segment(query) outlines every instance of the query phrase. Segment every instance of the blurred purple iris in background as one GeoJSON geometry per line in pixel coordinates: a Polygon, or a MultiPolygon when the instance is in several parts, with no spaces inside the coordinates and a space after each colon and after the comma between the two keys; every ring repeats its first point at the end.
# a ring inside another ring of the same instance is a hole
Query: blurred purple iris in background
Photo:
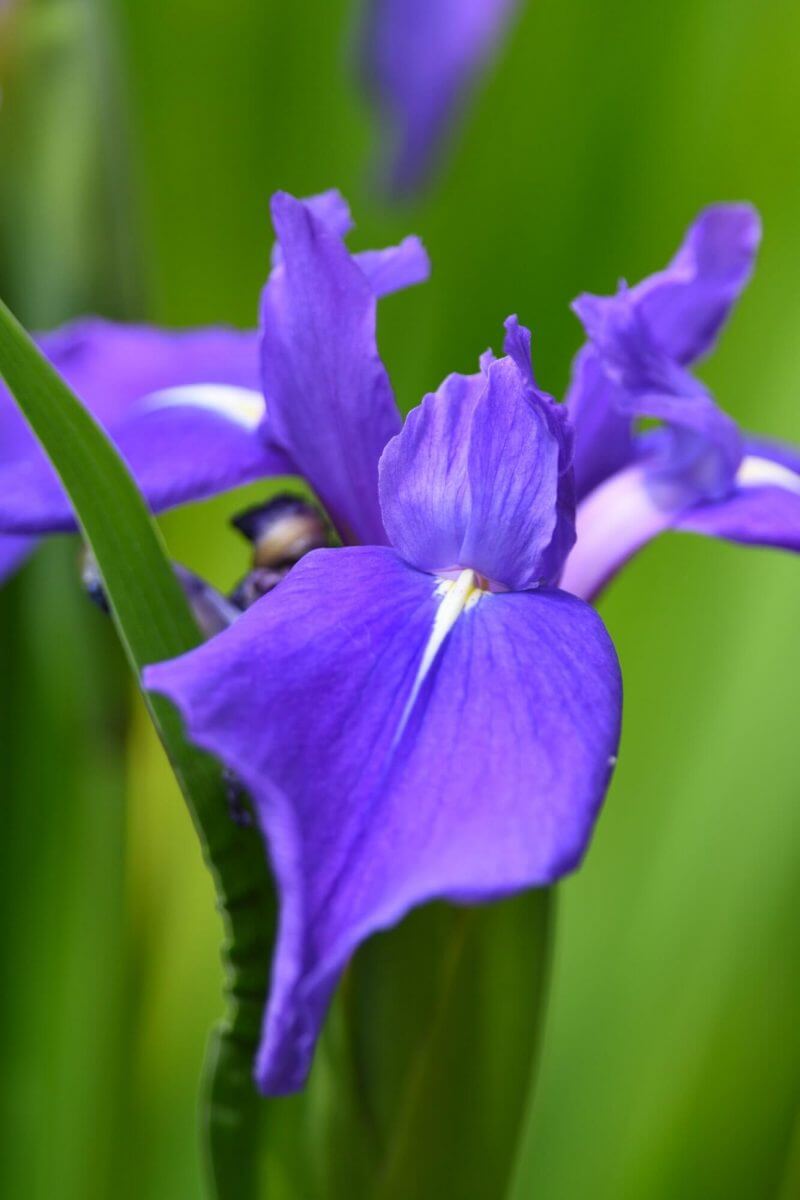
{"type": "Polygon", "coordinates": [[[441,151],[443,141],[481,71],[494,53],[516,9],[520,0],[367,0],[361,39],[362,72],[383,120],[382,174],[389,189],[399,195],[416,189],[430,173],[441,151]]]}
{"type": "Polygon", "coordinates": [[[575,469],[579,500],[576,546],[568,561],[561,586],[591,600],[637,549],[663,530],[677,529],[753,544],[800,550],[800,452],[743,435],[686,367],[709,352],[734,303],[750,277],[760,238],[759,216],[746,204],[729,204],[707,208],[692,225],[678,253],[667,268],[630,289],[623,285],[614,297],[581,296],[573,305],[590,338],[576,359],[567,403],[575,426],[575,469]],[[658,421],[656,428],[636,428],[643,418],[658,421]]]}
{"type": "MultiPolygon", "coordinates": [[[[150,393],[178,385],[214,383],[247,390],[259,386],[257,334],[217,328],[174,333],[145,326],[121,325],[98,319],[85,319],[38,338],[39,345],[53,365],[118,444],[152,507],[159,509],[264,473],[264,456],[248,432],[259,419],[258,407],[241,401],[236,411],[221,415],[210,391],[204,407],[202,389],[195,393],[195,403],[190,409],[179,403],[164,406],[146,399],[150,393]]],[[[29,536],[0,536],[0,581],[9,574],[36,543],[36,535],[76,528],[72,508],[52,468],[11,397],[3,388],[0,394],[0,530],[29,536]]],[[[240,399],[249,393],[236,390],[240,399]]]]}
{"type": "Polygon", "coordinates": [[[475,903],[553,881],[579,863],[616,761],[622,688],[614,649],[594,609],[553,587],[574,537],[571,433],[566,412],[535,387],[528,334],[513,318],[507,324],[506,357],[485,356],[480,373],[451,376],[410,415],[402,429],[374,343],[372,303],[342,242],[303,205],[284,195],[273,204],[284,269],[264,298],[271,313],[264,350],[269,404],[294,423],[280,435],[305,466],[346,540],[356,536],[371,544],[312,552],[228,630],[191,655],[147,669],[145,685],[172,698],[184,716],[189,736],[228,765],[250,792],[269,848],[281,898],[280,926],[256,1075],[263,1091],[280,1093],[302,1086],[332,991],[351,954],[368,935],[399,920],[410,907],[437,897],[475,903]],[[293,417],[309,388],[310,405],[302,424],[293,417]]]}

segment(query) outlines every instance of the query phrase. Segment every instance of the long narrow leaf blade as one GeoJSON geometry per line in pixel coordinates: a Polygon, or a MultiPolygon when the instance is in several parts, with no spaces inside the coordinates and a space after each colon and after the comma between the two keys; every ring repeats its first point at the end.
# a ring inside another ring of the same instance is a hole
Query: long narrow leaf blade
{"type": "MultiPolygon", "coordinates": [[[[0,300],[0,371],[33,431],[42,444],[71,499],[79,525],[96,558],[118,632],[137,678],[145,665],[180,655],[198,643],[200,634],[144,500],[111,442],[48,362],[5,305],[0,300]]],[[[211,1040],[201,1121],[207,1155],[209,1195],[239,1200],[254,1200],[258,1190],[258,1146],[254,1134],[260,1110],[249,1069],[259,1030],[274,923],[274,901],[264,853],[256,828],[242,828],[231,819],[219,765],[185,741],[179,716],[165,699],[144,695],[185,796],[216,884],[219,904],[227,926],[228,1006],[225,1018],[211,1040]]]]}

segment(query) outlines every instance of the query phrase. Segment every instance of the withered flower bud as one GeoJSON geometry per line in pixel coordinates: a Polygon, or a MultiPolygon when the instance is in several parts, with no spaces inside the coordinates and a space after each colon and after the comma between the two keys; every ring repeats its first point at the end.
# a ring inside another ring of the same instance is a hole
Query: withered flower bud
{"type": "Polygon", "coordinates": [[[243,611],[273,589],[306,553],[329,545],[329,529],[323,514],[313,505],[293,495],[283,494],[265,503],[248,509],[233,519],[232,523],[253,545],[253,567],[229,596],[230,602],[243,611]]]}
{"type": "Polygon", "coordinates": [[[321,512],[313,505],[295,496],[285,494],[248,509],[233,519],[233,524],[253,545],[253,565],[255,569],[281,570],[285,571],[311,550],[329,545],[328,526],[321,512]]]}

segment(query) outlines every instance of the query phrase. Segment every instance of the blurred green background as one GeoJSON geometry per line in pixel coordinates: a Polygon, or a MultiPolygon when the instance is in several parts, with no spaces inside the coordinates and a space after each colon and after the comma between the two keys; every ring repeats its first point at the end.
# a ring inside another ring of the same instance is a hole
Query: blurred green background
{"type": "MultiPolygon", "coordinates": [[[[431,284],[383,303],[379,339],[402,405],[409,408],[450,370],[467,370],[515,310],[533,328],[536,368],[543,386],[562,396],[580,333],[567,302],[582,289],[605,291],[663,265],[699,206],[718,199],[750,199],[761,209],[767,234],[756,277],[704,375],[722,402],[747,428],[800,443],[800,8],[794,0],[674,0],[668,5],[622,0],[529,0],[427,196],[399,211],[370,189],[370,117],[352,81],[353,0],[226,0],[27,0],[0,12],[0,291],[30,326],[42,329],[85,311],[179,325],[209,321],[253,324],[270,245],[267,198],[279,186],[303,195],[336,184],[354,204],[358,246],[381,245],[412,229],[424,237],[435,263],[431,284]]],[[[560,889],[559,938],[542,1071],[519,1154],[512,1200],[720,1200],[800,1197],[800,1038],[798,715],[800,696],[797,566],[789,557],[674,536],[648,548],[601,603],[624,666],[627,711],[619,769],[585,867],[560,889]]],[[[38,1198],[193,1197],[199,1193],[195,1132],[196,1086],[207,1030],[220,1008],[219,931],[211,893],[183,806],[130,684],[110,627],[79,595],[74,542],[48,543],[0,596],[0,935],[0,1196],[38,1198]]],[[[226,586],[246,569],[247,548],[224,524],[254,489],[165,517],[162,521],[174,556],[226,586]]]]}

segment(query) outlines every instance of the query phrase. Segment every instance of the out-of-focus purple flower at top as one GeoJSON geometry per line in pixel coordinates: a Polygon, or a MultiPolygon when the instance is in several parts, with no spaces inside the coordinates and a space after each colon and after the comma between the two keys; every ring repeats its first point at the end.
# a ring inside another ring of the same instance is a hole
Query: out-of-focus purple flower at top
{"type": "Polygon", "coordinates": [[[389,188],[399,195],[414,190],[432,170],[443,141],[477,77],[497,47],[520,0],[367,0],[361,42],[362,71],[383,122],[382,172],[389,188]]]}
{"type": "MultiPolygon", "coordinates": [[[[115,442],[152,509],[156,512],[267,476],[302,474],[318,485],[324,502],[329,498],[328,475],[340,471],[341,445],[360,434],[357,428],[340,429],[340,443],[333,437],[305,449],[294,435],[295,423],[314,422],[318,405],[329,398],[315,396],[314,381],[288,380],[283,391],[278,380],[275,406],[267,417],[262,380],[272,389],[279,341],[293,322],[304,325],[307,316],[283,299],[287,276],[303,270],[296,255],[287,266],[277,253],[263,299],[264,333],[210,328],[186,332],[170,332],[149,327],[119,325],[95,319],[80,321],[39,339],[42,349],[115,442]]],[[[41,534],[75,529],[75,520],[68,498],[8,393],[1,393],[0,404],[0,578],[10,573],[41,534]]],[[[430,265],[418,238],[408,238],[398,246],[350,256],[340,240],[352,225],[347,203],[335,190],[294,205],[322,241],[329,237],[347,261],[354,282],[346,306],[336,315],[342,329],[373,324],[377,297],[425,278],[430,265]]],[[[353,455],[359,469],[376,475],[382,442],[353,455]]],[[[337,306],[336,297],[307,296],[304,304],[337,306]]],[[[389,391],[385,420],[398,422],[389,391]]],[[[370,521],[368,503],[364,513],[352,515],[359,535],[359,520],[370,521]]],[[[380,404],[382,383],[378,377],[374,399],[380,404]]],[[[319,346],[320,362],[334,350],[319,346]]],[[[344,390],[356,382],[343,377],[338,383],[344,390]]],[[[387,438],[397,427],[387,423],[383,431],[387,438]]],[[[281,197],[274,204],[280,222],[281,197]]]]}
{"type": "Polygon", "coordinates": [[[711,350],[732,306],[750,277],[760,238],[758,213],[745,204],[728,204],[707,208],[690,228],[679,251],[667,268],[630,289],[623,285],[614,297],[581,296],[573,305],[590,339],[576,358],[567,402],[575,427],[575,469],[578,492],[577,543],[567,563],[561,586],[586,599],[592,599],[641,546],[661,532],[672,528],[743,542],[800,551],[800,452],[762,442],[740,432],[687,367],[711,350]]]}
{"type": "Polygon", "coordinates": [[[520,889],[550,883],[574,867],[584,852],[613,767],[619,732],[621,689],[615,652],[595,610],[553,586],[573,539],[571,436],[565,412],[537,389],[531,370],[527,330],[508,322],[505,358],[487,358],[475,376],[450,375],[393,434],[385,380],[367,323],[352,319],[362,290],[341,250],[295,203],[282,202],[277,215],[286,273],[278,300],[295,314],[272,349],[274,385],[283,397],[311,388],[312,415],[292,430],[293,452],[313,462],[331,438],[345,459],[337,476],[326,462],[328,506],[350,530],[356,525],[374,544],[313,551],[226,631],[193,654],[146,670],[147,686],[172,698],[184,716],[190,738],[219,757],[250,791],[269,848],[281,898],[280,926],[255,1077],[265,1092],[285,1092],[302,1086],[333,987],[352,953],[370,933],[395,923],[413,906],[438,897],[466,903],[495,899],[520,889]],[[372,452],[389,433],[376,478],[372,452]],[[342,423],[353,436],[341,443],[342,423]]]}

